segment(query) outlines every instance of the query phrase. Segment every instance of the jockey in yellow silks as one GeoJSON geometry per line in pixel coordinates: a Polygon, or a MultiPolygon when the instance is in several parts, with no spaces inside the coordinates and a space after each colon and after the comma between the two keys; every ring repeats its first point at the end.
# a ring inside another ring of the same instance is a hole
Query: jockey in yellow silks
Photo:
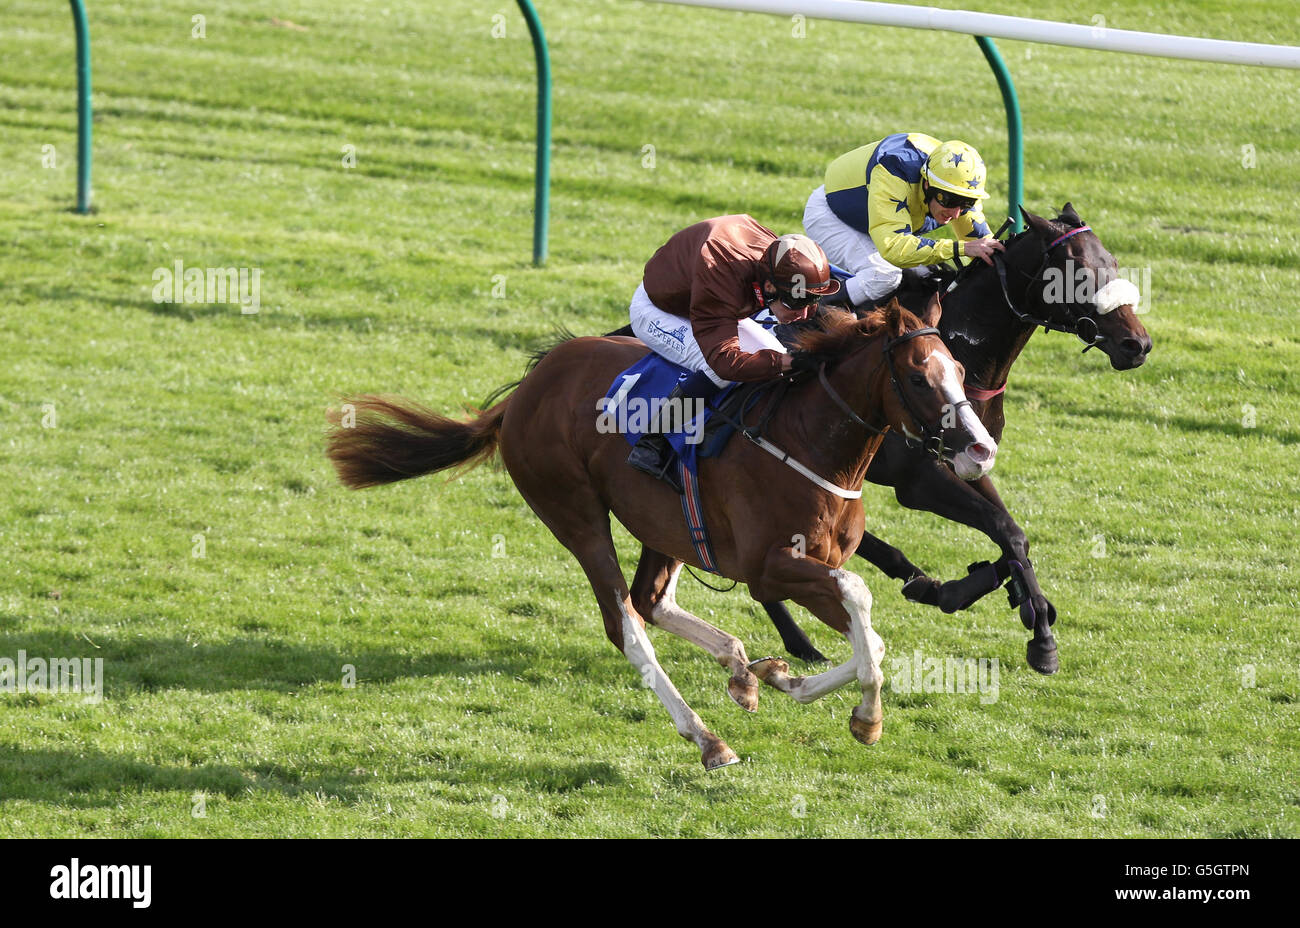
{"type": "Polygon", "coordinates": [[[824,184],[812,193],[805,207],[804,224],[807,234],[822,247],[830,261],[853,274],[846,287],[847,298],[856,306],[873,302],[895,291],[903,280],[903,268],[915,268],[917,276],[928,276],[927,266],[951,260],[960,266],[970,257],[990,263],[993,252],[1004,248],[992,235],[979,203],[989,197],[985,190],[986,167],[975,148],[957,140],[942,143],[923,133],[898,133],[841,155],[828,166],[824,184]],[[926,233],[950,224],[956,240],[929,238],[926,233]]]}

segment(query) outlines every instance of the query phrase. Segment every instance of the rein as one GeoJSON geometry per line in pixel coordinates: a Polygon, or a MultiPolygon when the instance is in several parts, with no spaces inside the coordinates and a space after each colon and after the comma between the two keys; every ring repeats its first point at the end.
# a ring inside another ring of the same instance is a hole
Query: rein
{"type": "MultiPolygon", "coordinates": [[[[1057,331],[1076,336],[1085,344],[1084,352],[1101,344],[1106,339],[1098,331],[1097,323],[1091,317],[1083,316],[1073,320],[1068,324],[1057,323],[1047,319],[1034,316],[1019,309],[1011,298],[1007,278],[1008,266],[1001,254],[994,252],[993,259],[1005,305],[1018,321],[1035,327],[1040,326],[1049,331],[1057,331]]],[[[1051,250],[1076,235],[1091,230],[1091,226],[1081,225],[1060,235],[1045,247],[1042,261],[1032,276],[1016,270],[1031,282],[1039,280],[1047,266],[1051,250]]],[[[1009,218],[1000,230],[999,235],[1011,223],[1009,218]]]]}
{"type": "MultiPolygon", "coordinates": [[[[757,390],[747,398],[735,419],[716,409],[714,414],[730,425],[751,442],[769,453],[819,487],[842,499],[853,500],[862,498],[862,489],[847,490],[826,480],[761,435],[762,430],[771,418],[789,386],[789,381],[783,379],[772,383],[782,385],[756,426],[748,426],[743,422],[746,413],[769,388],[765,386],[757,390]]],[[[903,436],[909,447],[922,447],[937,458],[942,458],[945,449],[941,429],[932,428],[919,417],[899,384],[892,351],[898,346],[914,338],[926,335],[942,336],[936,327],[924,327],[884,340],[882,352],[888,365],[891,383],[904,408],[922,433],[923,440],[903,436]]],[[[818,366],[818,381],[827,394],[848,419],[872,435],[883,437],[889,429],[873,426],[856,413],[831,385],[826,375],[826,362],[818,366]]],[[[955,406],[970,405],[969,400],[962,400],[955,406]]]]}
{"type": "Polygon", "coordinates": [[[883,436],[887,430],[882,430],[871,425],[856,414],[830,384],[825,374],[826,366],[824,362],[818,368],[819,382],[830,397],[849,419],[872,434],[883,436]]]}
{"type": "Polygon", "coordinates": [[[774,414],[789,385],[788,379],[772,380],[770,386],[765,384],[746,398],[735,419],[715,407],[714,415],[736,429],[738,433],[794,470],[819,487],[842,499],[851,500],[860,499],[862,495],[861,489],[854,491],[846,490],[826,480],[763,437],[761,433],[774,414]],[[757,403],[758,399],[776,387],[776,393],[760,420],[752,427],[744,423],[744,415],[757,403]]]}
{"type": "Polygon", "coordinates": [[[1001,386],[995,389],[986,389],[975,386],[967,382],[963,386],[964,391],[969,399],[983,402],[988,401],[1006,392],[1007,384],[1004,382],[1001,386]]]}
{"type": "MultiPolygon", "coordinates": [[[[893,351],[898,345],[917,337],[927,335],[942,336],[937,328],[926,327],[907,332],[894,338],[884,340],[883,350],[889,369],[891,385],[905,410],[911,418],[923,437],[923,441],[907,435],[902,436],[909,447],[921,447],[937,458],[941,458],[945,449],[942,438],[942,430],[932,428],[919,417],[899,383],[894,362],[893,351]]],[[[818,378],[822,387],[845,415],[853,422],[874,435],[883,437],[888,428],[882,430],[868,423],[855,413],[833,388],[825,375],[826,365],[823,361],[818,370],[818,378]]],[[[962,400],[955,406],[969,405],[969,400],[962,400]]]]}

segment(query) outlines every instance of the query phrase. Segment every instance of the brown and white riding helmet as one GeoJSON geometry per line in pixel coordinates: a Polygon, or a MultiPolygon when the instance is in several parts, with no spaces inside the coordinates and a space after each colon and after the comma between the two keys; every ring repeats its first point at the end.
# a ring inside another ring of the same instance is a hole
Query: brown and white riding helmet
{"type": "Polygon", "coordinates": [[[802,303],[813,302],[820,298],[838,295],[842,284],[831,275],[829,262],[822,248],[806,235],[796,234],[781,235],[769,245],[765,254],[765,263],[771,280],[781,295],[802,303]]]}

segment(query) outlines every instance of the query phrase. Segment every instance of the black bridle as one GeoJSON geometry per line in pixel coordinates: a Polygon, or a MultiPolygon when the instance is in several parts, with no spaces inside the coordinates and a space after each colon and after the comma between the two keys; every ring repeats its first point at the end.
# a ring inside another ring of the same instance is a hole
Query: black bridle
{"type": "MultiPolygon", "coordinates": [[[[1084,344],[1084,352],[1101,344],[1106,340],[1100,333],[1096,320],[1087,314],[1070,318],[1065,324],[1048,319],[1035,316],[1018,308],[1010,296],[1007,278],[1007,265],[1001,253],[994,252],[993,259],[1005,305],[1020,322],[1034,326],[1041,326],[1048,331],[1058,331],[1077,336],[1084,344]]],[[[1067,231],[1045,247],[1040,265],[1033,274],[1026,274],[1015,267],[1011,269],[1032,283],[1040,280],[1048,264],[1052,250],[1075,235],[1091,230],[1090,226],[1082,225],[1067,231]]],[[[999,238],[1012,223],[1009,217],[994,237],[999,238]]],[[[1007,240],[1008,247],[1021,236],[1025,235],[1030,230],[1024,230],[1007,240]]]]}
{"type": "MultiPolygon", "coordinates": [[[[918,439],[904,434],[903,438],[910,448],[920,448],[938,459],[943,459],[946,451],[951,451],[944,445],[942,427],[934,427],[925,422],[917,413],[899,382],[893,352],[897,346],[917,337],[928,335],[942,336],[936,327],[924,327],[884,340],[883,353],[888,366],[891,384],[903,407],[922,437],[918,439]]],[[[872,434],[883,436],[886,431],[870,424],[856,414],[830,384],[825,373],[826,365],[823,361],[818,370],[818,378],[823,388],[849,419],[872,434]]],[[[969,400],[963,399],[953,406],[954,413],[961,405],[971,405],[969,400]]]]}

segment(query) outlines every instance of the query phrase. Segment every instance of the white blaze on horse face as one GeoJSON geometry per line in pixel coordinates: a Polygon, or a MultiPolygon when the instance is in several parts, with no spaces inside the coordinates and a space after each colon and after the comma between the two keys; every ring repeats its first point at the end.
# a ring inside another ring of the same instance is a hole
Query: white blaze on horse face
{"type": "Polygon", "coordinates": [[[940,391],[947,403],[956,407],[959,422],[972,438],[972,442],[953,457],[953,465],[955,473],[964,480],[975,480],[990,472],[994,466],[997,450],[997,444],[968,404],[962,403],[966,398],[954,361],[947,354],[932,352],[925,360],[937,362],[942,372],[939,384],[940,391]]]}

